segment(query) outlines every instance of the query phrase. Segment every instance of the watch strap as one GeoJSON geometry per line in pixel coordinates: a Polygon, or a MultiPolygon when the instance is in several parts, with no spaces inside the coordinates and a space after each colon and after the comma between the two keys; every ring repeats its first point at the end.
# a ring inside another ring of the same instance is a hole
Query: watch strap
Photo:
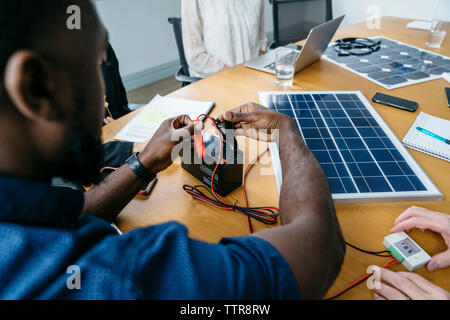
{"type": "Polygon", "coordinates": [[[136,152],[126,161],[132,171],[146,184],[147,184],[153,180],[156,176],[155,174],[151,172],[143,165],[142,164],[138,158],[139,152],[136,152]]]}

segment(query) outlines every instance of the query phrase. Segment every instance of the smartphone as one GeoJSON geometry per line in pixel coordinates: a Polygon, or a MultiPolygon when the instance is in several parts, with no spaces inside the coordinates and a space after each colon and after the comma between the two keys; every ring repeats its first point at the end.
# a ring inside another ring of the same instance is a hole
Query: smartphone
{"type": "Polygon", "coordinates": [[[416,111],[418,107],[418,103],[413,101],[408,100],[392,96],[380,93],[376,93],[374,97],[372,99],[374,102],[398,108],[412,112],[416,111]]]}

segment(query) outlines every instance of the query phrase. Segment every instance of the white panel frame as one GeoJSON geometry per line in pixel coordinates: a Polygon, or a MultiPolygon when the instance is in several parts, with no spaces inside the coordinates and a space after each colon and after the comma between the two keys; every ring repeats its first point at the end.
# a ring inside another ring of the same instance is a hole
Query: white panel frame
{"type": "MultiPolygon", "coordinates": [[[[375,202],[420,201],[442,201],[443,195],[399,140],[361,91],[271,91],[260,91],[258,94],[260,104],[264,95],[310,94],[356,94],[380,126],[411,168],[416,176],[418,177],[427,190],[423,191],[393,192],[360,193],[332,194],[332,197],[335,203],[352,203],[375,202]]],[[[272,166],[275,176],[278,192],[280,195],[282,182],[282,174],[281,161],[279,155],[279,148],[278,143],[274,142],[269,144],[269,148],[271,153],[272,162],[272,166]]]]}

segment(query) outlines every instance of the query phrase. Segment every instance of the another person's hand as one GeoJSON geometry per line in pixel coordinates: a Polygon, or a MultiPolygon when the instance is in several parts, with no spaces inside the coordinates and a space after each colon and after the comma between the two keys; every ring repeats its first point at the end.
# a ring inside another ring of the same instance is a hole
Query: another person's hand
{"type": "Polygon", "coordinates": [[[244,135],[256,139],[267,141],[275,141],[276,137],[273,130],[288,129],[296,128],[295,127],[293,120],[288,116],[266,108],[255,103],[247,103],[243,105],[226,112],[218,118],[221,121],[226,120],[234,124],[234,128],[236,129],[236,135],[244,135]]]}
{"type": "Polygon", "coordinates": [[[106,125],[111,123],[115,120],[114,119],[108,116],[109,117],[104,118],[104,125],[106,125]]]}
{"type": "Polygon", "coordinates": [[[443,213],[431,211],[420,207],[410,207],[396,219],[394,228],[390,230],[392,233],[404,231],[409,231],[410,229],[417,228],[423,231],[427,229],[440,233],[444,240],[447,246],[447,250],[434,256],[427,265],[427,268],[430,272],[450,266],[450,215],[443,213]]]}
{"type": "Polygon", "coordinates": [[[380,267],[380,273],[381,283],[379,289],[375,289],[374,298],[377,300],[450,300],[450,293],[443,289],[435,285],[419,275],[415,273],[405,272],[394,272],[380,267]]]}
{"type": "MultiPolygon", "coordinates": [[[[139,156],[139,158],[143,165],[156,174],[156,173],[166,169],[172,164],[172,151],[174,147],[183,140],[189,139],[192,142],[194,131],[194,122],[186,115],[181,116],[165,120],[158,129],[143,150],[139,156]]],[[[198,121],[197,126],[200,131],[202,127],[202,123],[198,121]]]]}

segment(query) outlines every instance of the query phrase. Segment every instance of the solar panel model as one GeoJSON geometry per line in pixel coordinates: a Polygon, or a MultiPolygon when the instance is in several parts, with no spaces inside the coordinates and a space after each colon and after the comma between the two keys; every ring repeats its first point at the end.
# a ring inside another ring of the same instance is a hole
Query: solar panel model
{"type": "Polygon", "coordinates": [[[346,56],[340,56],[333,47],[334,43],[330,45],[322,57],[346,69],[380,85],[388,89],[392,89],[441,78],[446,72],[450,72],[450,58],[387,38],[379,36],[370,38],[375,41],[381,40],[380,50],[370,54],[361,56],[352,55],[346,56]]]}
{"type": "MultiPolygon", "coordinates": [[[[290,116],[295,120],[305,142],[323,168],[330,186],[333,198],[337,202],[419,201],[424,200],[441,200],[442,194],[435,186],[393,133],[369,102],[360,91],[300,91],[278,92],[259,92],[259,102],[264,106],[290,116]]],[[[281,167],[277,142],[270,144],[273,165],[279,193],[282,185],[281,167]]]]}

